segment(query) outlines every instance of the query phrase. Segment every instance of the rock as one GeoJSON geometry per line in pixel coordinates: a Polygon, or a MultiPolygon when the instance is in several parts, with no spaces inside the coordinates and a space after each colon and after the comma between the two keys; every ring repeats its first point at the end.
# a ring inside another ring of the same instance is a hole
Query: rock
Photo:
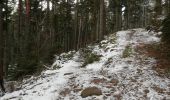
{"type": "Polygon", "coordinates": [[[120,82],[116,79],[113,79],[109,82],[111,83],[115,86],[120,82]]]}
{"type": "Polygon", "coordinates": [[[170,95],[170,92],[166,92],[167,95],[170,95]]]}
{"type": "Polygon", "coordinates": [[[117,91],[112,94],[115,96],[121,95],[121,91],[117,91]]]}
{"type": "Polygon", "coordinates": [[[38,91],[34,91],[31,93],[36,93],[38,91]]]}
{"type": "Polygon", "coordinates": [[[138,81],[136,80],[131,78],[130,80],[132,80],[130,81],[136,83],[138,81]]]}
{"type": "Polygon", "coordinates": [[[6,93],[0,92],[0,97],[4,96],[5,94],[6,93]]]}
{"type": "Polygon", "coordinates": [[[137,73],[142,73],[142,70],[141,69],[137,69],[137,73]]]}
{"type": "Polygon", "coordinates": [[[149,91],[150,90],[146,89],[144,91],[145,94],[149,93],[149,91]]]}
{"type": "Polygon", "coordinates": [[[82,90],[81,88],[77,88],[72,91],[77,92],[78,92],[82,90]]]}
{"type": "Polygon", "coordinates": [[[104,79],[94,79],[90,82],[96,84],[98,84],[103,83],[107,80],[103,78],[104,79]]]}
{"type": "Polygon", "coordinates": [[[157,92],[160,93],[164,93],[165,90],[166,92],[166,89],[161,88],[157,86],[153,86],[155,87],[151,87],[157,92]]]}
{"type": "Polygon", "coordinates": [[[99,88],[95,87],[89,87],[85,89],[81,92],[81,97],[84,98],[89,96],[98,95],[96,96],[102,95],[102,92],[99,88]]]}
{"type": "Polygon", "coordinates": [[[21,88],[18,87],[18,83],[15,81],[8,81],[10,82],[6,82],[5,85],[6,92],[9,92],[10,93],[19,89],[21,88]]]}
{"type": "Polygon", "coordinates": [[[71,90],[69,88],[65,88],[64,90],[60,92],[60,95],[65,96],[69,94],[70,94],[71,90]]]}
{"type": "Polygon", "coordinates": [[[74,74],[72,73],[65,73],[64,76],[74,74]]]}
{"type": "Polygon", "coordinates": [[[113,95],[116,99],[117,100],[121,100],[121,91],[116,91],[113,95]]]}
{"type": "Polygon", "coordinates": [[[109,89],[111,88],[115,88],[114,87],[112,83],[108,83],[105,87],[109,89]]]}
{"type": "Polygon", "coordinates": [[[111,96],[111,93],[107,93],[104,95],[108,96],[111,96]]]}
{"type": "Polygon", "coordinates": [[[71,77],[68,79],[72,79],[70,80],[77,78],[75,77],[71,77]]]}

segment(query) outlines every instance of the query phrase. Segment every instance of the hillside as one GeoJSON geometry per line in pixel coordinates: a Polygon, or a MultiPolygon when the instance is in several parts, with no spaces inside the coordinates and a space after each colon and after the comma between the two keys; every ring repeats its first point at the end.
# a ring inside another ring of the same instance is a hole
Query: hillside
{"type": "Polygon", "coordinates": [[[160,42],[160,38],[156,36],[160,33],[148,32],[143,29],[139,28],[140,29],[132,29],[124,31],[120,31],[116,33],[110,35],[98,44],[90,45],[84,49],[80,49],[79,51],[72,51],[56,56],[56,60],[49,70],[43,71],[40,76],[30,78],[24,80],[20,89],[11,93],[6,93],[0,100],[149,100],[170,100],[170,79],[165,77],[158,76],[156,71],[152,67],[156,64],[156,59],[149,57],[144,54],[139,53],[138,47],[141,47],[145,44],[155,44],[160,42]]]}

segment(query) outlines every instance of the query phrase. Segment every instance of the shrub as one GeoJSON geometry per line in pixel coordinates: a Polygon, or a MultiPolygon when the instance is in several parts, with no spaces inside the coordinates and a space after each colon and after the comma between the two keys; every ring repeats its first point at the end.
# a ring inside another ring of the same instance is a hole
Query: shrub
{"type": "Polygon", "coordinates": [[[81,51],[81,57],[83,57],[83,63],[82,67],[84,67],[88,64],[90,64],[96,61],[99,61],[101,56],[102,55],[99,55],[95,53],[92,52],[92,50],[86,49],[82,50],[81,51]]]}

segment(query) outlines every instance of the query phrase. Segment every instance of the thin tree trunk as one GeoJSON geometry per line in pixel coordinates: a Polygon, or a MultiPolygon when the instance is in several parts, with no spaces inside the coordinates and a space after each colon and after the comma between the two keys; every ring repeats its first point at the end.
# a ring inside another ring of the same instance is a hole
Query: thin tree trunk
{"type": "Polygon", "coordinates": [[[157,16],[162,14],[162,0],[156,0],[156,2],[155,11],[157,16]]]}
{"type": "Polygon", "coordinates": [[[102,40],[103,37],[105,32],[104,29],[105,31],[105,26],[104,28],[105,24],[104,21],[105,23],[104,18],[104,0],[100,0],[100,19],[99,32],[99,40],[102,40]]]}
{"type": "Polygon", "coordinates": [[[97,19],[96,25],[97,23],[96,28],[96,33],[95,42],[97,40],[98,42],[99,38],[99,28],[100,24],[99,26],[100,22],[100,17],[98,12],[97,19]]]}
{"type": "Polygon", "coordinates": [[[24,55],[23,48],[24,46],[25,48],[25,43],[23,43],[24,39],[21,37],[24,35],[22,31],[23,24],[22,20],[23,22],[22,10],[23,12],[22,5],[22,0],[19,0],[18,9],[18,37],[16,38],[18,38],[17,42],[18,40],[17,45],[17,50],[18,48],[17,53],[18,55],[22,55],[23,56],[24,55]]]}
{"type": "Polygon", "coordinates": [[[74,25],[74,40],[73,38],[74,42],[73,40],[74,45],[73,45],[75,50],[76,48],[77,50],[77,45],[78,37],[77,39],[78,33],[78,0],[76,0],[75,11],[74,25]]]}
{"type": "Polygon", "coordinates": [[[29,21],[30,17],[29,19],[30,15],[30,0],[25,0],[26,4],[26,12],[27,18],[29,21]]]}
{"type": "Polygon", "coordinates": [[[82,23],[82,19],[80,18],[79,26],[78,39],[77,45],[77,49],[79,49],[80,45],[81,35],[81,31],[82,23]]]}
{"type": "Polygon", "coordinates": [[[6,21],[5,19],[6,23],[4,27],[6,27],[3,29],[5,29],[4,33],[3,37],[4,35],[3,39],[4,37],[4,55],[3,62],[4,70],[4,74],[6,77],[7,73],[6,74],[8,67],[6,66],[8,66],[7,62],[8,62],[7,54],[8,52],[7,45],[7,41],[8,37],[7,39],[8,35],[8,12],[7,14],[8,10],[8,0],[6,0],[5,4],[5,8],[6,14],[5,12],[5,17],[6,21]]]}
{"type": "Polygon", "coordinates": [[[2,15],[3,3],[4,2],[0,1],[0,80],[4,79],[3,78],[3,72],[4,74],[3,65],[3,52],[4,54],[3,50],[4,52],[3,47],[3,40],[4,42],[3,37],[3,20],[2,15]]]}

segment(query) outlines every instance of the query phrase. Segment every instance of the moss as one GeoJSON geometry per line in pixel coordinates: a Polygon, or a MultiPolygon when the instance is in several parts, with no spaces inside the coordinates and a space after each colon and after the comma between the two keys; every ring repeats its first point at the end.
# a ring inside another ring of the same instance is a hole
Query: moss
{"type": "Polygon", "coordinates": [[[123,54],[122,57],[125,58],[129,57],[131,55],[132,51],[132,50],[131,46],[127,45],[129,46],[126,46],[124,52],[123,50],[123,54]]]}

